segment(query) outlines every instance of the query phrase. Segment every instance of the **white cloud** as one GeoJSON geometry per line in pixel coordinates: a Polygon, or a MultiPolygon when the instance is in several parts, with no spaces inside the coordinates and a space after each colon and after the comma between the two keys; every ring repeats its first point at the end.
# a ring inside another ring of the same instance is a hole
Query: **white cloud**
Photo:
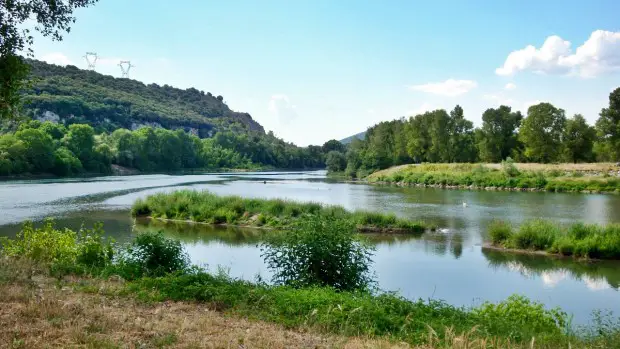
{"type": "Polygon", "coordinates": [[[426,112],[431,111],[437,109],[431,104],[425,102],[419,107],[415,109],[407,111],[405,115],[408,116],[414,116],[416,115],[423,114],[426,112]]]}
{"type": "Polygon", "coordinates": [[[457,96],[464,94],[477,87],[477,82],[470,80],[461,80],[449,79],[443,82],[422,84],[423,85],[415,85],[409,86],[410,90],[426,92],[427,93],[446,96],[452,97],[457,96]]]}
{"type": "Polygon", "coordinates": [[[46,54],[45,54],[40,57],[40,60],[44,61],[48,63],[53,64],[64,66],[69,65],[74,65],[74,64],[67,56],[62,53],[58,52],[54,52],[46,54]]]}
{"type": "Polygon", "coordinates": [[[539,50],[530,44],[523,49],[511,52],[508,56],[502,67],[495,69],[496,74],[505,76],[512,75],[520,71],[531,71],[546,74],[569,74],[584,77],[593,77],[609,72],[620,71],[620,32],[613,32],[601,30],[595,30],[586,41],[572,53],[571,43],[556,35],[548,37],[539,50]]]}
{"type": "Polygon", "coordinates": [[[517,86],[513,83],[507,83],[504,88],[506,90],[512,90],[516,89],[517,86]]]}
{"type": "Polygon", "coordinates": [[[296,105],[291,103],[288,96],[283,94],[276,94],[271,96],[268,106],[268,110],[273,114],[277,116],[279,120],[282,124],[287,124],[298,116],[296,109],[297,109],[296,105]]]}
{"type": "Polygon", "coordinates": [[[585,283],[587,288],[591,290],[596,291],[608,289],[610,288],[609,284],[606,282],[604,278],[593,278],[588,276],[584,276],[582,279],[585,283]]]}
{"type": "Polygon", "coordinates": [[[541,277],[543,282],[545,286],[553,288],[554,287],[560,282],[568,277],[568,273],[567,272],[563,270],[558,270],[560,271],[546,271],[541,273],[541,277]]]}

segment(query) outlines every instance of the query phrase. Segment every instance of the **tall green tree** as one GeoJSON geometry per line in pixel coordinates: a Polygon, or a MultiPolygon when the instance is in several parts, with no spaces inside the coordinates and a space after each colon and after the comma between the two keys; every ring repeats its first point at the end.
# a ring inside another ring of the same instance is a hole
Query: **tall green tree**
{"type": "Polygon", "coordinates": [[[6,118],[15,117],[21,100],[19,91],[26,85],[26,79],[28,75],[28,67],[20,55],[24,50],[28,54],[32,54],[31,46],[34,40],[29,29],[23,29],[24,22],[31,18],[35,18],[37,22],[36,29],[44,36],[48,36],[55,40],[62,40],[62,33],[70,31],[70,25],[76,21],[72,14],[76,8],[85,7],[93,4],[98,0],[1,0],[0,5],[0,118],[6,118]]]}
{"type": "Polygon", "coordinates": [[[54,165],[54,150],[52,138],[46,133],[38,129],[26,129],[15,132],[15,138],[24,143],[25,158],[30,165],[29,171],[38,172],[45,172],[50,170],[54,165]]]}
{"type": "Polygon", "coordinates": [[[326,167],[329,172],[340,172],[344,171],[347,165],[346,158],[344,154],[338,151],[332,150],[327,154],[326,159],[326,167]]]}
{"type": "Polygon", "coordinates": [[[474,162],[477,157],[477,152],[475,148],[475,141],[472,122],[464,118],[463,108],[458,105],[450,112],[449,132],[450,132],[448,149],[449,147],[449,162],[474,162]]]}
{"type": "Polygon", "coordinates": [[[596,146],[597,150],[597,155],[600,160],[613,161],[620,161],[620,87],[610,93],[609,98],[609,107],[601,109],[600,116],[595,125],[598,137],[598,141],[596,146]]]}
{"type": "Polygon", "coordinates": [[[490,108],[485,111],[482,116],[483,124],[477,135],[477,140],[480,159],[485,162],[499,162],[510,156],[517,145],[517,131],[523,118],[520,112],[512,112],[511,107],[502,105],[498,109],[490,108]]]}
{"type": "Polygon", "coordinates": [[[560,160],[562,149],[562,137],[564,133],[564,128],[566,124],[565,110],[557,108],[549,103],[539,103],[528,108],[528,115],[523,121],[519,131],[519,138],[524,145],[524,156],[531,161],[546,163],[560,160]]]}
{"type": "Polygon", "coordinates": [[[563,157],[564,161],[576,163],[577,162],[587,162],[593,160],[593,144],[596,138],[596,131],[592,126],[588,125],[584,117],[580,114],[576,114],[571,118],[566,120],[566,123],[563,136],[563,157]]]}
{"type": "Polygon", "coordinates": [[[93,160],[93,148],[95,144],[94,135],[94,130],[90,125],[82,124],[73,124],[69,126],[67,134],[63,137],[63,143],[88,169],[90,167],[86,164],[93,160]]]}

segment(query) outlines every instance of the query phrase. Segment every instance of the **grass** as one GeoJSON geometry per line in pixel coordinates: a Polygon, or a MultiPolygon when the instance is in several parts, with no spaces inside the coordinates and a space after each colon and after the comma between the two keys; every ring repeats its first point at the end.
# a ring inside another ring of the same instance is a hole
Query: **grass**
{"type": "Polygon", "coordinates": [[[411,185],[438,186],[445,187],[476,188],[481,189],[490,187],[497,188],[519,190],[535,190],[555,192],[608,192],[620,193],[620,177],[615,175],[619,169],[612,164],[566,164],[559,165],[534,164],[422,164],[418,165],[404,165],[376,172],[366,178],[370,183],[401,183],[411,185]]]}
{"type": "Polygon", "coordinates": [[[620,224],[611,224],[604,226],[599,225],[578,223],[568,226],[564,226],[545,220],[538,219],[524,222],[517,229],[503,222],[494,222],[488,227],[488,231],[492,245],[509,249],[539,251],[566,256],[572,256],[578,258],[601,259],[620,259],[620,224]]]}
{"type": "MultiPolygon", "coordinates": [[[[74,257],[73,249],[67,249],[63,258],[49,257],[33,260],[37,250],[29,250],[24,254],[7,254],[5,249],[0,257],[0,324],[4,330],[0,332],[2,342],[24,347],[66,346],[97,347],[203,347],[209,343],[263,347],[296,347],[345,346],[359,341],[368,347],[397,345],[422,348],[530,348],[533,341],[538,348],[576,347],[581,348],[611,348],[620,345],[620,324],[606,320],[597,322],[595,327],[577,331],[571,329],[569,316],[559,309],[548,309],[521,296],[512,296],[500,303],[485,303],[473,308],[456,307],[437,300],[408,300],[394,293],[341,291],[326,287],[311,287],[297,288],[256,283],[210,274],[196,267],[182,268],[153,277],[146,274],[128,281],[117,278],[107,279],[106,275],[119,270],[116,259],[106,264],[97,264],[74,257]],[[88,272],[77,276],[71,273],[50,277],[51,264],[64,263],[69,259],[90,268],[75,268],[71,270],[88,272]],[[289,337],[281,333],[288,333],[295,338],[284,342],[268,342],[289,337]],[[247,329],[263,333],[252,339],[247,329]],[[245,333],[237,330],[242,323],[245,333]]],[[[30,245],[31,240],[65,241],[48,236],[67,234],[66,230],[43,228],[42,234],[19,234],[5,246],[30,245]]],[[[168,249],[162,252],[142,253],[147,261],[153,261],[153,255],[169,255],[168,249]]],[[[160,241],[147,244],[175,247],[171,241],[160,241]]],[[[121,256],[124,247],[116,246],[114,256],[121,256]]],[[[78,251],[86,243],[79,239],[76,243],[78,251]]],[[[144,239],[138,239],[128,246],[139,246],[144,239]]],[[[159,265],[150,269],[160,271],[159,265]]]]}
{"type": "Polygon", "coordinates": [[[327,206],[316,203],[302,203],[277,199],[249,199],[236,196],[219,196],[207,191],[180,190],[170,193],[158,193],[136,201],[131,210],[133,217],[149,216],[155,218],[170,220],[179,220],[203,223],[275,228],[282,229],[289,228],[304,216],[327,216],[339,218],[355,223],[359,231],[366,232],[400,232],[421,233],[428,229],[435,228],[422,222],[398,218],[393,214],[386,214],[360,211],[350,212],[340,206],[327,206]]]}

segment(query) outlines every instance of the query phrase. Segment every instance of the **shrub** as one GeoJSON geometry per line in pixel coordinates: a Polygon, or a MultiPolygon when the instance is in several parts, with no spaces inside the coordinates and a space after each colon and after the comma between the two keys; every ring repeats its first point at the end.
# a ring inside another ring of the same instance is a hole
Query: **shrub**
{"type": "Polygon", "coordinates": [[[275,284],[288,285],[295,287],[324,286],[332,287],[338,290],[348,290],[367,289],[371,284],[370,267],[372,260],[373,248],[358,237],[355,233],[355,227],[351,222],[329,216],[309,216],[298,223],[291,232],[284,234],[272,234],[261,247],[262,255],[267,265],[273,272],[273,280],[275,284]]]}
{"type": "Polygon", "coordinates": [[[66,228],[62,229],[56,229],[54,219],[46,219],[41,228],[35,228],[32,222],[25,222],[21,230],[14,239],[4,239],[2,242],[4,253],[9,256],[22,257],[47,264],[54,268],[62,265],[66,266],[77,265],[90,268],[97,267],[104,267],[112,260],[113,254],[112,240],[104,239],[102,225],[98,222],[92,230],[83,228],[76,232],[66,228]]]}
{"type": "Polygon", "coordinates": [[[504,172],[506,176],[511,177],[515,177],[519,176],[520,172],[516,166],[514,164],[513,158],[507,157],[501,164],[503,172],[504,172]]]}
{"type": "Polygon", "coordinates": [[[559,227],[548,221],[538,219],[525,222],[520,226],[518,231],[513,236],[512,241],[515,248],[526,249],[545,250],[552,247],[554,240],[562,233],[559,227]]]}
{"type": "Polygon", "coordinates": [[[512,234],[513,234],[511,226],[507,223],[502,221],[498,221],[496,220],[491,223],[488,228],[489,235],[491,239],[492,244],[496,245],[500,245],[504,243],[511,238],[512,234]]]}
{"type": "Polygon", "coordinates": [[[180,241],[165,238],[161,232],[156,233],[146,232],[138,234],[135,239],[120,252],[118,263],[117,272],[122,276],[128,279],[133,279],[145,276],[161,276],[169,273],[188,270],[190,265],[189,258],[182,246],[180,241]]]}

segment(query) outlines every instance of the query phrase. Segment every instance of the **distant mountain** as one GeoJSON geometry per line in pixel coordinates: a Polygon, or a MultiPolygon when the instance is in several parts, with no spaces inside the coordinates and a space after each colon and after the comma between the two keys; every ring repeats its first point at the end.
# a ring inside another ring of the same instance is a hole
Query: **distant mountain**
{"type": "Polygon", "coordinates": [[[141,126],[163,127],[169,129],[182,129],[203,137],[211,136],[217,131],[244,129],[264,134],[264,128],[247,113],[232,111],[223,101],[223,97],[192,88],[183,90],[166,85],[148,84],[125,78],[116,78],[88,70],[83,70],[71,65],[64,67],[34,60],[29,60],[34,83],[26,92],[25,112],[30,116],[37,119],[68,123],[87,123],[98,129],[110,131],[119,128],[135,129],[141,126]]]}
{"type": "Polygon", "coordinates": [[[355,138],[362,140],[365,138],[366,132],[367,131],[364,131],[359,133],[348,137],[341,140],[339,141],[343,144],[348,144],[352,142],[355,138]]]}

